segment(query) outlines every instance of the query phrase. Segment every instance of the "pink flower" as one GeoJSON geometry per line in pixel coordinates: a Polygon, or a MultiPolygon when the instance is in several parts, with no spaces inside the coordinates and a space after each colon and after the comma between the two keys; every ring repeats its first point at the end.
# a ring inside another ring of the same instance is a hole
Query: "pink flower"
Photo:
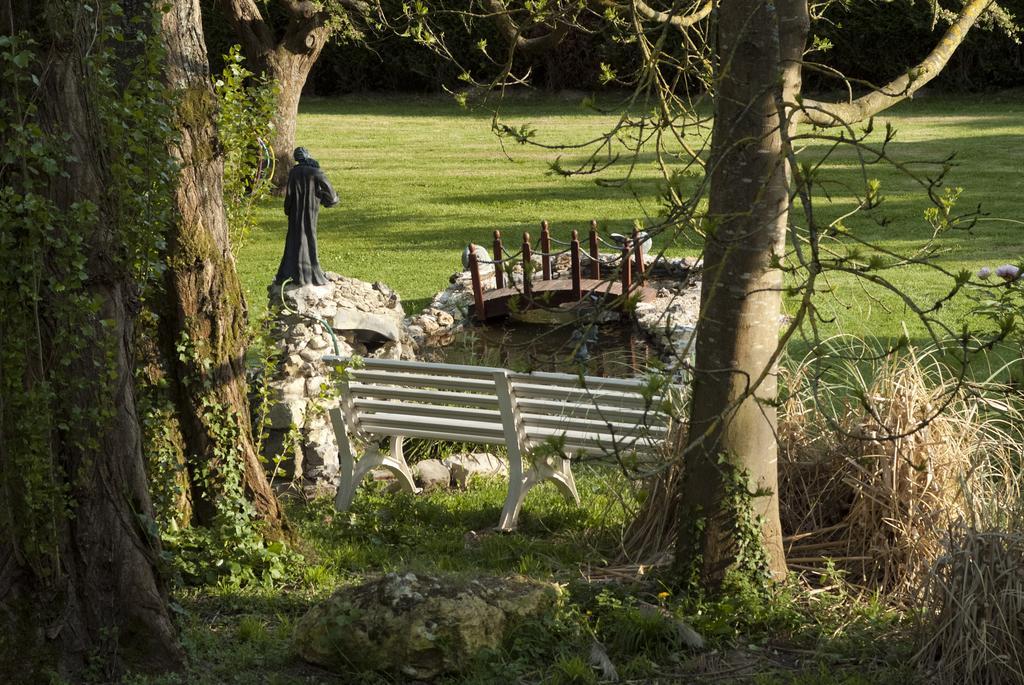
{"type": "Polygon", "coordinates": [[[989,279],[993,271],[987,266],[981,268],[977,273],[978,278],[985,280],[989,279]]]}
{"type": "Polygon", "coordinates": [[[995,274],[1007,281],[1015,281],[1020,275],[1020,268],[1011,264],[1005,264],[996,268],[995,274]]]}

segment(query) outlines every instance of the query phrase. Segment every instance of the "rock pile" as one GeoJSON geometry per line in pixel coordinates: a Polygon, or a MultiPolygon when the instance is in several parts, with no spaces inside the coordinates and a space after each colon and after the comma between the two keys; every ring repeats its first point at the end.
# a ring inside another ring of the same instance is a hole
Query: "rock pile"
{"type": "Polygon", "coordinates": [[[652,287],[656,288],[657,295],[654,301],[638,303],[635,312],[637,327],[648,335],[661,350],[663,358],[672,368],[682,361],[692,359],[694,354],[693,337],[699,315],[701,288],[696,276],[701,264],[698,260],[683,258],[668,260],[661,260],[654,267],[649,275],[652,287]]]}
{"type": "Polygon", "coordinates": [[[339,466],[337,445],[327,413],[333,402],[328,368],[321,360],[323,355],[334,352],[335,341],[328,330],[334,330],[338,354],[398,359],[414,359],[416,347],[404,323],[404,311],[396,293],[381,283],[368,283],[328,272],[328,285],[299,287],[288,285],[283,288],[272,284],[268,289],[271,310],[274,316],[271,335],[280,355],[272,376],[268,382],[268,429],[263,451],[270,462],[283,453],[286,477],[292,479],[310,494],[335,490],[339,466]]]}

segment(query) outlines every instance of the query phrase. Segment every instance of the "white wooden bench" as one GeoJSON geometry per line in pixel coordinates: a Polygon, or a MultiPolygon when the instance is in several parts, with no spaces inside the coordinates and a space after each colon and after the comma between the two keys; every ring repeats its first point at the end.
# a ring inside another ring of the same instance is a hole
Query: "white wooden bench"
{"type": "Polygon", "coordinates": [[[648,459],[659,454],[671,430],[671,420],[661,410],[665,401],[678,401],[679,386],[664,386],[661,394],[653,398],[647,379],[615,379],[555,373],[518,373],[499,368],[366,358],[354,360],[328,355],[323,360],[342,371],[338,374],[339,405],[329,411],[339,446],[340,468],[336,507],[343,512],[351,506],[357,486],[373,468],[382,467],[392,471],[406,491],[417,492],[402,450],[403,438],[421,438],[506,446],[509,462],[509,490],[498,525],[501,530],[514,529],[526,493],[539,482],[551,480],[569,501],[580,502],[570,465],[571,459],[594,457],[629,460],[648,459]],[[382,454],[378,443],[390,436],[390,454],[382,454]],[[356,461],[355,441],[365,444],[364,455],[356,461]]]}

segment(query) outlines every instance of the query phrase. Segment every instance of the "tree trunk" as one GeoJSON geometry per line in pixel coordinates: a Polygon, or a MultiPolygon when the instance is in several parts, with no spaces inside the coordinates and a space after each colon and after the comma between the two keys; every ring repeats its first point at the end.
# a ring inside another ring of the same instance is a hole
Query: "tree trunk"
{"type": "Polygon", "coordinates": [[[244,362],[247,338],[245,301],[229,245],[227,223],[223,200],[223,158],[219,151],[214,124],[216,103],[210,79],[198,0],[178,0],[163,17],[163,33],[167,50],[167,83],[178,94],[177,127],[181,135],[170,151],[181,167],[175,202],[178,216],[168,241],[163,299],[159,318],[161,345],[184,450],[190,468],[193,513],[196,521],[205,524],[213,519],[218,489],[231,470],[242,469],[245,494],[273,533],[283,526],[282,512],[261,465],[252,435],[244,362]]]}
{"type": "Polygon", "coordinates": [[[777,102],[782,70],[777,19],[763,0],[735,0],[718,6],[718,69],[710,171],[709,231],[705,244],[700,323],[698,327],[690,429],[687,442],[676,559],[677,570],[689,579],[694,573],[705,588],[718,589],[729,570],[765,551],[768,571],[776,578],[786,574],[778,507],[776,419],[777,376],[775,367],[781,308],[782,273],[772,266],[772,256],[784,254],[789,198],[777,102]]]}
{"type": "Polygon", "coordinates": [[[265,62],[267,72],[276,82],[280,89],[276,105],[274,120],[274,137],[272,143],[276,161],[273,182],[276,187],[281,188],[286,184],[289,171],[293,163],[292,153],[296,145],[296,128],[299,103],[306,80],[326,41],[328,33],[327,28],[320,28],[311,32],[308,37],[309,48],[305,51],[293,52],[289,42],[284,43],[268,55],[265,62]]]}
{"type": "MultiPolygon", "coordinates": [[[[45,682],[56,676],[78,682],[87,669],[95,680],[114,681],[128,668],[151,671],[181,668],[184,658],[167,610],[166,596],[155,567],[160,545],[145,527],[153,515],[143,461],[132,381],[132,326],[138,298],[130,270],[123,267],[125,209],[111,186],[110,159],[131,159],[132,152],[114,149],[104,135],[104,104],[95,61],[110,44],[107,34],[108,6],[65,2],[21,2],[0,8],[0,31],[29,32],[40,52],[37,90],[29,94],[6,82],[0,98],[21,107],[33,100],[38,111],[25,113],[24,123],[41,125],[40,146],[56,140],[75,159],[65,169],[17,171],[18,163],[0,166],[2,184],[26,195],[41,191],[63,217],[78,216],[71,203],[92,202],[97,214],[89,219],[68,218],[63,222],[35,217],[3,224],[5,251],[37,238],[38,276],[31,299],[20,298],[29,282],[5,289],[0,319],[0,388],[0,477],[2,484],[0,531],[0,671],[9,682],[45,682]],[[73,287],[66,286],[67,250],[80,239],[82,252],[73,287]],[[25,464],[23,458],[41,448],[48,461],[25,464]],[[69,302],[90,301],[90,307],[69,309],[69,302]],[[36,480],[32,474],[45,473],[47,480],[36,480]]],[[[142,60],[135,42],[118,57],[129,68],[142,60]]],[[[153,8],[148,2],[127,3],[126,12],[148,16],[153,8]]],[[[6,151],[18,132],[0,133],[0,143],[6,151]]]]}
{"type": "Polygon", "coordinates": [[[256,0],[219,0],[239,39],[248,60],[276,81],[280,89],[274,121],[275,131],[272,143],[276,162],[273,182],[279,189],[284,186],[292,163],[298,107],[304,85],[311,70],[331,33],[328,14],[315,8],[311,3],[297,3],[295,7],[288,7],[288,23],[280,36],[265,19],[256,0]]]}

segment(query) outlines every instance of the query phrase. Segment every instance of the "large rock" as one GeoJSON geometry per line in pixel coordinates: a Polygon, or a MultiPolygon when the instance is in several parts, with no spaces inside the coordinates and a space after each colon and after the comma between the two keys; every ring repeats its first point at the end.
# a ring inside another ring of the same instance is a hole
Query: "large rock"
{"type": "Polygon", "coordinates": [[[306,401],[302,399],[297,399],[278,402],[274,403],[268,413],[270,428],[284,430],[294,427],[301,428],[303,424],[306,407],[306,401]]]}
{"type": "Polygon", "coordinates": [[[506,632],[520,620],[542,616],[557,603],[560,592],[556,585],[522,579],[433,577],[391,573],[380,579],[338,591],[327,601],[311,609],[297,624],[294,640],[295,647],[301,657],[310,662],[346,674],[374,671],[427,680],[442,674],[460,672],[480,650],[498,648],[506,632]]]}
{"type": "Polygon", "coordinates": [[[457,453],[445,459],[443,463],[449,470],[451,478],[460,489],[466,489],[470,481],[476,476],[493,477],[508,477],[508,465],[505,460],[488,453],[457,453]]]}
{"type": "Polygon", "coordinates": [[[318,416],[303,430],[303,474],[306,479],[316,484],[325,484],[332,485],[336,483],[339,471],[339,457],[337,444],[333,429],[326,416],[318,416]]]}
{"type": "Polygon", "coordinates": [[[446,488],[450,485],[451,477],[449,470],[441,461],[434,459],[429,459],[418,462],[411,467],[411,471],[416,484],[425,490],[438,489],[446,488]]]}
{"type": "MultiPolygon", "coordinates": [[[[486,249],[479,245],[475,245],[473,252],[475,254],[481,269],[487,266],[494,266],[483,263],[491,261],[490,256],[486,249]]],[[[468,270],[470,266],[470,248],[468,244],[464,249],[462,254],[461,261],[463,268],[468,270]]]]}
{"type": "Polygon", "coordinates": [[[349,309],[339,309],[334,316],[332,324],[334,329],[338,331],[352,331],[356,333],[356,337],[372,343],[377,337],[387,341],[395,341],[401,338],[401,327],[403,322],[401,317],[389,316],[349,309]]]}

